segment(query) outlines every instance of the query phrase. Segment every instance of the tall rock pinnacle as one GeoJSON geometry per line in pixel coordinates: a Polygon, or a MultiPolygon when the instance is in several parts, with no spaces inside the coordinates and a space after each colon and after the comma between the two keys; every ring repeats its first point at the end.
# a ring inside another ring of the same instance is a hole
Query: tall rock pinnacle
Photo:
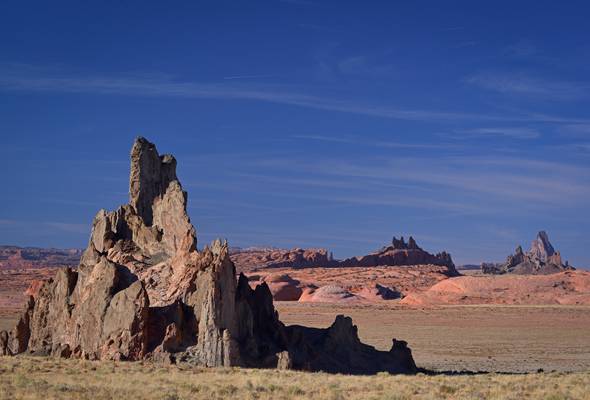
{"type": "Polygon", "coordinates": [[[178,181],[176,175],[176,159],[171,155],[167,155],[159,156],[155,145],[151,143],[142,137],[137,137],[134,143],[131,152],[131,161],[129,191],[130,203],[147,226],[151,226],[153,221],[153,207],[155,199],[163,197],[172,181],[178,181]]]}
{"type": "Polygon", "coordinates": [[[549,258],[555,254],[555,251],[549,240],[547,233],[544,231],[540,231],[537,235],[536,239],[532,241],[531,246],[530,253],[536,257],[543,262],[547,262],[549,258]]]}
{"type": "Polygon", "coordinates": [[[16,327],[10,332],[0,331],[0,355],[24,353],[93,359],[183,361],[205,366],[233,366],[300,369],[350,373],[374,373],[381,371],[409,373],[418,370],[404,341],[396,341],[388,353],[361,343],[350,318],[338,317],[330,328],[324,329],[285,326],[278,318],[269,288],[264,284],[251,289],[245,275],[236,280],[235,266],[229,256],[228,243],[217,240],[199,252],[196,248],[196,233],[186,212],[187,196],[176,176],[176,160],[170,155],[159,156],[155,146],[144,138],[137,138],[131,150],[130,201],[113,211],[100,210],[94,218],[90,241],[76,270],[69,268],[59,270],[55,278],[44,283],[35,298],[31,297],[16,327]]]}

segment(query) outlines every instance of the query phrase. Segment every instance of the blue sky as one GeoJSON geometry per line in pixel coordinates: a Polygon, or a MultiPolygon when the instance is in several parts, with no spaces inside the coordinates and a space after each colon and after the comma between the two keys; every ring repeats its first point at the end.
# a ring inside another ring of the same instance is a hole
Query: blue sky
{"type": "Polygon", "coordinates": [[[198,1],[169,3],[144,1],[68,2],[0,2],[0,126],[1,148],[0,243],[38,246],[85,247],[90,223],[98,208],[113,209],[127,200],[128,153],[134,137],[141,134],[156,143],[161,153],[172,152],[179,161],[178,175],[189,194],[189,211],[202,245],[216,237],[226,237],[234,246],[327,247],[339,258],[368,252],[388,242],[393,235],[413,235],[424,248],[433,251],[449,250],[457,264],[501,260],[520,243],[527,247],[538,230],[547,230],[555,247],[574,265],[589,266],[590,196],[590,33],[587,23],[590,7],[587,2],[425,2],[291,0],[287,1],[198,1]]]}

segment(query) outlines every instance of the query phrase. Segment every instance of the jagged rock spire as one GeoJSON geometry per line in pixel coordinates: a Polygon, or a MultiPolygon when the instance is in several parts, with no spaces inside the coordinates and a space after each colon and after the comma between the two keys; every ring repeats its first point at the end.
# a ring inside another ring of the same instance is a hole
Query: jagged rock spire
{"type": "Polygon", "coordinates": [[[176,176],[176,160],[170,155],[160,156],[153,144],[143,138],[137,138],[131,152],[130,201],[113,212],[99,211],[94,220],[90,242],[76,271],[68,268],[59,271],[54,279],[44,283],[36,298],[31,298],[16,327],[10,332],[0,332],[0,355],[27,352],[41,354],[92,359],[136,360],[147,358],[170,361],[179,360],[207,366],[283,367],[346,373],[417,372],[410,350],[401,344],[388,352],[382,352],[360,342],[350,319],[339,318],[328,330],[297,326],[287,327],[279,321],[269,288],[264,284],[252,290],[246,278],[242,276],[237,287],[235,266],[229,256],[228,243],[217,240],[200,252],[196,251],[196,234],[186,212],[187,197],[176,176]]]}
{"type": "Polygon", "coordinates": [[[154,144],[142,137],[137,137],[131,150],[131,161],[129,191],[130,203],[147,226],[151,226],[153,221],[153,207],[155,199],[164,195],[172,181],[178,181],[176,175],[176,159],[171,155],[167,154],[160,156],[154,144]]]}
{"type": "Polygon", "coordinates": [[[555,251],[549,240],[547,233],[544,231],[540,231],[535,239],[531,244],[530,254],[535,255],[540,261],[546,262],[551,256],[555,254],[555,251]]]}
{"type": "Polygon", "coordinates": [[[491,274],[502,274],[506,273],[525,274],[549,274],[575,269],[567,263],[563,263],[560,253],[553,248],[545,231],[540,231],[532,242],[530,250],[525,253],[520,245],[517,247],[514,254],[508,256],[505,263],[482,263],[481,269],[484,273],[491,274]]]}

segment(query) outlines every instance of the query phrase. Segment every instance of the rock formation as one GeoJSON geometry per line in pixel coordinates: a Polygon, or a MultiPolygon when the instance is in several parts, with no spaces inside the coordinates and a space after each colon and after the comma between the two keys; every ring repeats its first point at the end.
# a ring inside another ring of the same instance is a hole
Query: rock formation
{"type": "Polygon", "coordinates": [[[0,246],[0,269],[22,269],[71,266],[76,266],[79,262],[83,250],[75,249],[57,249],[49,248],[49,249],[30,247],[4,246],[0,246]]]}
{"type": "Polygon", "coordinates": [[[575,271],[564,271],[556,274],[520,275],[515,274],[462,276],[443,280],[424,291],[414,292],[409,294],[401,300],[401,304],[411,306],[428,307],[446,305],[490,304],[495,305],[554,305],[558,304],[569,305],[590,305],[590,272],[577,270],[575,271]]]}
{"type": "Polygon", "coordinates": [[[229,256],[227,243],[217,240],[198,252],[196,233],[186,213],[187,196],[176,176],[176,160],[170,155],[159,155],[154,145],[143,138],[137,138],[131,152],[130,201],[113,212],[99,211],[94,219],[90,240],[77,269],[64,268],[31,295],[16,327],[10,332],[0,332],[0,354],[24,353],[91,359],[183,361],[205,366],[231,366],[287,368],[348,373],[372,373],[380,371],[411,373],[417,370],[406,342],[395,341],[390,352],[381,352],[361,343],[350,318],[339,316],[331,327],[324,329],[288,326],[281,323],[272,303],[272,295],[266,282],[252,289],[243,274],[236,282],[236,269],[229,256]]]}
{"type": "Polygon", "coordinates": [[[288,274],[274,273],[262,277],[258,275],[253,275],[247,276],[251,287],[264,283],[268,286],[272,294],[274,300],[279,301],[297,301],[303,292],[303,288],[301,282],[292,278],[288,274]]]}
{"type": "Polygon", "coordinates": [[[517,247],[514,254],[507,257],[506,262],[502,264],[488,263],[482,263],[481,269],[484,274],[503,274],[507,273],[518,274],[551,274],[574,269],[566,261],[563,265],[560,253],[553,248],[545,231],[540,231],[532,242],[530,250],[525,253],[520,245],[517,247]]]}
{"type": "Polygon", "coordinates": [[[399,240],[393,236],[392,244],[368,255],[352,257],[342,260],[337,260],[333,258],[331,253],[324,249],[302,249],[298,248],[290,250],[261,248],[245,249],[237,249],[231,252],[231,257],[240,272],[247,272],[273,268],[321,268],[394,266],[431,265],[443,266],[447,268],[446,275],[451,276],[458,275],[450,255],[444,251],[435,255],[429,253],[419,247],[413,237],[409,238],[407,244],[402,236],[399,240]]]}
{"type": "Polygon", "coordinates": [[[392,266],[407,265],[437,265],[447,267],[447,276],[454,276],[458,275],[450,255],[444,251],[435,255],[429,253],[419,247],[411,235],[407,244],[402,236],[400,239],[393,237],[391,245],[384,247],[378,251],[367,255],[354,257],[338,262],[338,266],[343,267],[359,266],[363,267],[388,265],[392,266]]]}
{"type": "Polygon", "coordinates": [[[239,272],[247,272],[253,270],[264,268],[295,268],[318,267],[325,267],[334,266],[337,264],[333,259],[331,253],[324,249],[317,249],[313,248],[307,249],[296,248],[292,250],[271,248],[251,248],[243,249],[238,248],[234,249],[230,249],[230,256],[236,267],[239,272]]]}
{"type": "Polygon", "coordinates": [[[355,302],[360,300],[359,297],[342,287],[335,285],[327,285],[317,288],[306,288],[298,301],[301,302],[320,302],[337,304],[338,303],[355,302]]]}

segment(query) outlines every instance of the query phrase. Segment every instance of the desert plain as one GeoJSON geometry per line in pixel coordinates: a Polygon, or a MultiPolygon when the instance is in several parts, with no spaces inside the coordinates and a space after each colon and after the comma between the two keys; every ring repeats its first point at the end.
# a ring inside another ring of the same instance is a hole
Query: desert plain
{"type": "Polygon", "coordinates": [[[397,239],[369,254],[336,261],[325,249],[230,249],[226,241],[217,240],[197,250],[195,230],[186,212],[187,197],[175,175],[176,161],[171,155],[159,156],[153,144],[138,137],[131,151],[130,203],[108,213],[101,209],[94,220],[87,250],[0,247],[0,351],[0,398],[102,399],[123,398],[166,399],[408,399],[412,398],[485,399],[589,399],[590,359],[590,272],[572,267],[550,243],[546,232],[540,231],[526,253],[520,245],[503,263],[484,263],[479,271],[457,269],[448,252],[431,253],[420,247],[413,237],[397,239]]]}
{"type": "MultiPolygon", "coordinates": [[[[418,397],[432,399],[589,399],[590,375],[590,306],[479,305],[430,307],[426,308],[378,305],[342,305],[292,302],[274,302],[284,323],[328,327],[337,314],[351,315],[358,327],[360,339],[383,350],[388,348],[391,337],[407,339],[418,365],[433,372],[409,376],[382,374],[370,376],[351,376],[336,374],[232,368],[206,368],[145,362],[88,361],[24,356],[0,358],[0,399],[108,399],[121,398],[173,400],[180,399],[409,399],[418,397]]],[[[0,329],[7,329],[14,324],[16,315],[9,311],[1,314],[0,329]]]]}
{"type": "MultiPolygon", "coordinates": [[[[23,356],[0,358],[0,399],[24,398],[91,399],[130,398],[151,399],[410,399],[415,397],[437,399],[588,399],[590,380],[590,305],[510,305],[488,304],[470,305],[408,306],[394,302],[339,304],[287,301],[275,301],[275,306],[284,324],[296,324],[327,328],[338,314],[350,315],[357,326],[361,340],[381,350],[389,349],[391,337],[407,340],[417,365],[429,371],[413,376],[381,374],[370,376],[351,376],[335,374],[232,368],[203,368],[185,365],[165,365],[161,363],[69,360],[54,358],[23,356]]],[[[52,270],[26,269],[17,273],[4,270],[1,290],[3,302],[0,311],[0,330],[13,328],[27,287],[22,280],[40,279],[52,270]]]]}

